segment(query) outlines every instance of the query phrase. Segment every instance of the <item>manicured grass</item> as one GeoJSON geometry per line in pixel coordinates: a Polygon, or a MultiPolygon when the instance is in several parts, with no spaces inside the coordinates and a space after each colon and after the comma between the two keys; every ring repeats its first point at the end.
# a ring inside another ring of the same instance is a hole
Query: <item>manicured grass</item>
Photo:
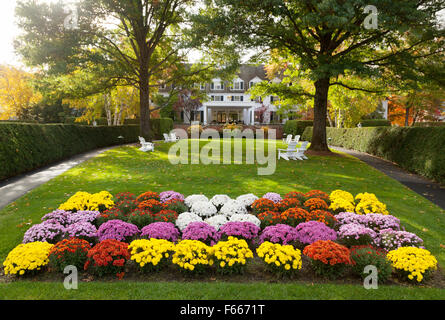
{"type": "Polygon", "coordinates": [[[395,287],[391,286],[381,286],[375,290],[367,290],[357,285],[315,284],[300,284],[258,283],[235,283],[219,282],[213,283],[191,282],[134,282],[130,281],[112,282],[98,282],[80,283],[77,290],[66,290],[61,283],[51,283],[27,281],[21,281],[7,284],[0,284],[0,299],[14,300],[19,299],[53,300],[68,299],[82,300],[86,299],[109,300],[128,300],[132,299],[141,300],[256,300],[292,300],[301,299],[308,300],[349,299],[384,300],[417,299],[439,300],[445,297],[444,290],[435,288],[395,287]]]}
{"type": "MultiPolygon", "coordinates": [[[[328,192],[337,189],[342,189],[355,194],[362,192],[371,192],[376,194],[380,200],[387,204],[390,213],[400,218],[407,231],[414,232],[425,240],[425,245],[437,258],[443,268],[445,264],[445,212],[435,205],[392,179],[354,158],[348,156],[338,157],[310,156],[310,160],[302,162],[279,160],[274,175],[259,176],[257,169],[266,165],[252,164],[223,164],[219,165],[185,164],[172,165],[168,160],[168,151],[171,144],[157,144],[155,153],[142,153],[134,147],[122,147],[111,150],[72,169],[34,190],[7,207],[0,211],[0,259],[3,261],[9,251],[22,241],[23,235],[30,224],[38,223],[43,215],[55,209],[77,191],[97,192],[106,190],[114,194],[125,191],[137,194],[150,190],[159,192],[169,190],[175,190],[186,195],[202,193],[210,197],[216,194],[227,194],[233,197],[247,193],[253,193],[259,196],[271,191],[283,194],[294,190],[306,192],[312,189],[318,189],[328,192]]],[[[272,284],[277,289],[271,290],[270,285],[265,283],[245,284],[209,284],[209,286],[228,287],[211,293],[210,288],[207,296],[193,289],[196,284],[169,283],[155,298],[219,298],[238,298],[244,295],[257,299],[267,299],[261,296],[266,290],[269,298],[283,299],[287,295],[292,299],[304,296],[306,289],[308,295],[314,298],[399,298],[411,297],[402,292],[409,292],[425,299],[431,299],[438,291],[415,288],[384,287],[376,291],[366,291],[361,286],[339,285],[316,285],[314,289],[304,285],[272,284]]],[[[65,298],[85,296],[110,298],[129,297],[124,291],[134,287],[135,294],[147,286],[164,287],[159,283],[131,283],[125,282],[107,283],[97,282],[85,284],[86,290],[68,293],[63,289],[57,289],[58,283],[33,283],[26,295],[24,289],[29,282],[16,282],[9,284],[1,284],[0,288],[5,288],[11,298],[36,298],[43,297],[46,291],[50,297],[55,292],[60,292],[56,297],[65,298]],[[106,292],[116,292],[109,296],[106,292]]],[[[201,140],[201,148],[207,143],[201,140]]],[[[244,140],[241,145],[247,146],[244,140]]],[[[279,143],[277,147],[285,147],[279,143]]]]}

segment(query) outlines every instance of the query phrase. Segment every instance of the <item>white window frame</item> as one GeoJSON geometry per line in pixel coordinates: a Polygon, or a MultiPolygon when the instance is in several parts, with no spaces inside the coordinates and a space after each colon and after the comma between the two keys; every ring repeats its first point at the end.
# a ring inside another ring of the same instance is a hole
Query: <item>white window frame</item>
{"type": "Polygon", "coordinates": [[[211,101],[218,102],[223,102],[224,100],[224,96],[222,95],[211,95],[211,101]]]}
{"type": "Polygon", "coordinates": [[[222,80],[216,79],[212,81],[211,86],[211,90],[222,91],[223,91],[225,86],[224,87],[224,82],[222,80]]]}
{"type": "Polygon", "coordinates": [[[233,95],[230,100],[233,102],[244,102],[244,96],[242,95],[233,95]],[[237,98],[239,99],[236,99],[237,98]]]}
{"type": "Polygon", "coordinates": [[[241,91],[245,89],[245,84],[244,80],[237,78],[239,79],[235,79],[232,84],[232,90],[234,90],[241,91]]]}

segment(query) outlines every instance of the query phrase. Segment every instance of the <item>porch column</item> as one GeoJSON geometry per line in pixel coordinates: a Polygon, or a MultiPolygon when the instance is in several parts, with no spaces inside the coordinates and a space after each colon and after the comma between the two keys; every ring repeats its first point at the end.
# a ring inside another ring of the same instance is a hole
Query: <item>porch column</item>
{"type": "Polygon", "coordinates": [[[204,125],[208,125],[207,124],[208,110],[206,105],[205,107],[204,105],[204,117],[203,121],[204,125]]]}
{"type": "Polygon", "coordinates": [[[254,125],[255,118],[254,117],[254,108],[250,108],[249,110],[250,118],[250,125],[254,125]]]}

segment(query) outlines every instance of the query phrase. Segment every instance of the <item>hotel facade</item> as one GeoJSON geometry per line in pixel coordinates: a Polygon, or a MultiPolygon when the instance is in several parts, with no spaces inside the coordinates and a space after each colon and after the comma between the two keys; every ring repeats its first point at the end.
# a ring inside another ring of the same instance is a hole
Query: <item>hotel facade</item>
{"type": "MultiPolygon", "coordinates": [[[[213,79],[211,83],[205,84],[199,84],[200,90],[205,91],[208,98],[197,111],[187,115],[185,110],[180,113],[180,119],[185,123],[189,123],[192,121],[197,121],[205,125],[213,124],[236,123],[248,125],[276,123],[283,123],[287,119],[282,119],[277,113],[277,108],[274,103],[278,97],[268,96],[263,99],[260,98],[254,99],[246,92],[256,84],[267,79],[263,64],[259,66],[242,65],[239,72],[232,82],[223,81],[220,79],[213,79]],[[265,110],[261,115],[260,110],[265,110]]],[[[160,88],[160,94],[168,94],[167,88],[160,88]]],[[[279,78],[271,80],[275,82],[280,82],[279,78]]]]}

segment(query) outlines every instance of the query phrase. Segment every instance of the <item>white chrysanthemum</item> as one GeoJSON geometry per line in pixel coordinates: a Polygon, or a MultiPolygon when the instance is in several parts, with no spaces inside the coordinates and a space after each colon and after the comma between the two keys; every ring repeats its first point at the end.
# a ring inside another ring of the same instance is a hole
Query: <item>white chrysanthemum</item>
{"type": "Polygon", "coordinates": [[[185,198],[184,202],[190,209],[193,204],[194,203],[198,201],[207,201],[208,203],[209,199],[204,195],[198,194],[194,194],[196,195],[191,195],[185,198]]]}
{"type": "Polygon", "coordinates": [[[260,198],[257,197],[257,196],[251,193],[249,194],[247,194],[241,195],[235,199],[238,201],[247,207],[247,206],[251,206],[254,201],[260,198]]]}
{"type": "Polygon", "coordinates": [[[219,231],[220,227],[221,227],[228,222],[228,220],[226,216],[222,214],[218,214],[209,218],[205,219],[205,222],[212,226],[217,230],[219,231]]]}
{"type": "Polygon", "coordinates": [[[190,212],[194,213],[201,217],[209,217],[214,215],[217,213],[217,209],[211,202],[207,201],[197,201],[192,204],[192,206],[190,212]]]}
{"type": "Polygon", "coordinates": [[[229,221],[234,222],[249,222],[254,224],[259,227],[260,227],[261,223],[261,221],[255,216],[251,214],[235,214],[230,217],[229,221]]]}
{"type": "Polygon", "coordinates": [[[247,214],[247,210],[245,206],[240,202],[236,200],[230,200],[224,204],[220,211],[220,213],[225,215],[228,217],[232,216],[234,214],[247,214]]]}
{"type": "Polygon", "coordinates": [[[182,232],[190,223],[195,222],[201,222],[202,220],[202,218],[196,214],[194,213],[189,212],[186,212],[179,214],[177,219],[176,220],[176,225],[182,232]]]}
{"type": "Polygon", "coordinates": [[[227,195],[223,194],[218,194],[220,195],[214,195],[210,201],[211,203],[217,207],[220,207],[230,200],[232,199],[227,195]]]}

